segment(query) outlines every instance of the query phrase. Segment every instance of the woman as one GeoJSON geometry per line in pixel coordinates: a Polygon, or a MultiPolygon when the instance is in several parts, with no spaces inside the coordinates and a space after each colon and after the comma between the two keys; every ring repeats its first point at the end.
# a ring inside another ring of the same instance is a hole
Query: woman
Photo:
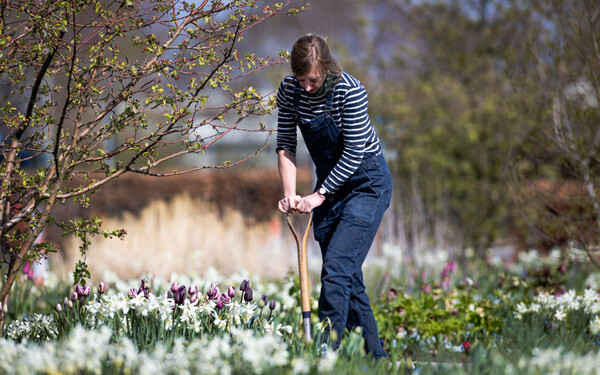
{"type": "MultiPolygon", "coordinates": [[[[278,203],[279,210],[285,213],[313,213],[314,235],[320,245],[323,259],[321,279],[322,285],[319,301],[319,317],[322,321],[328,318],[337,335],[331,335],[333,350],[338,348],[345,328],[352,329],[362,327],[366,350],[376,358],[387,357],[379,339],[377,327],[363,283],[362,266],[391,198],[392,179],[382,153],[381,145],[370,122],[367,110],[367,95],[364,87],[358,80],[346,73],[332,56],[326,41],[319,36],[307,34],[296,41],[291,51],[291,69],[293,74],[282,79],[277,96],[278,116],[277,150],[279,170],[283,186],[284,196],[278,203]],[[296,127],[299,127],[316,168],[317,184],[314,193],[303,197],[296,194],[296,169],[295,158],[297,138],[296,127]]],[[[329,330],[325,330],[325,340],[329,340],[329,330]]]]}

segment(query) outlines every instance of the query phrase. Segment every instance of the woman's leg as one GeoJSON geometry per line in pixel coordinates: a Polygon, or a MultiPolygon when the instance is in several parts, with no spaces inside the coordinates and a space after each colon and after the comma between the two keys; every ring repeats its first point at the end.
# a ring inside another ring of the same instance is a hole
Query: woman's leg
{"type": "Polygon", "coordinates": [[[386,357],[387,355],[383,349],[379,337],[377,324],[372,311],[362,278],[362,274],[356,274],[354,280],[355,280],[353,285],[350,297],[348,315],[346,328],[350,331],[358,327],[362,327],[362,334],[365,340],[365,349],[367,353],[371,353],[376,358],[386,357]]]}
{"type": "Polygon", "coordinates": [[[375,165],[371,170],[367,169],[356,185],[354,190],[346,201],[343,209],[335,224],[329,225],[330,231],[319,239],[323,257],[323,267],[321,276],[322,286],[319,302],[319,319],[329,318],[337,335],[336,340],[332,343],[333,349],[337,349],[345,328],[362,327],[367,351],[378,357],[387,356],[380,343],[377,327],[364,286],[361,269],[378,229],[384,213],[390,203],[392,180],[382,158],[383,164],[375,165]]]}
{"type": "Polygon", "coordinates": [[[372,354],[375,358],[386,357],[387,355],[381,345],[376,321],[374,317],[364,283],[362,270],[362,266],[379,227],[384,213],[388,205],[385,199],[380,202],[380,207],[378,207],[369,231],[366,236],[365,244],[369,243],[369,248],[364,248],[355,259],[356,262],[355,267],[356,271],[353,275],[353,281],[349,303],[349,308],[346,326],[350,331],[357,326],[362,327],[362,331],[365,342],[365,348],[367,352],[372,354]]]}
{"type": "MultiPolygon", "coordinates": [[[[349,212],[354,211],[352,217],[355,218],[356,211],[352,207],[356,205],[363,207],[368,200],[371,204],[366,207],[371,207],[368,221],[357,221],[349,218],[343,214],[330,239],[327,243],[322,243],[323,265],[321,278],[322,286],[319,302],[319,316],[321,320],[329,318],[337,334],[337,339],[332,344],[333,348],[337,349],[345,328],[362,327],[367,351],[378,357],[386,356],[380,344],[377,327],[364,286],[361,268],[370,248],[385,209],[380,209],[379,201],[372,202],[373,197],[357,197],[348,204],[344,210],[349,212]]],[[[382,202],[381,206],[387,207],[387,203],[382,202]]]]}
{"type": "MultiPolygon", "coordinates": [[[[338,347],[348,319],[351,292],[353,288],[353,276],[355,272],[356,258],[367,233],[367,227],[352,222],[342,218],[339,222],[327,243],[320,243],[323,257],[323,263],[321,277],[321,292],[319,300],[319,317],[321,321],[329,319],[331,323],[331,329],[335,330],[336,334],[333,338],[332,346],[335,351],[338,347]]],[[[329,338],[326,330],[324,339],[329,338]]]]}

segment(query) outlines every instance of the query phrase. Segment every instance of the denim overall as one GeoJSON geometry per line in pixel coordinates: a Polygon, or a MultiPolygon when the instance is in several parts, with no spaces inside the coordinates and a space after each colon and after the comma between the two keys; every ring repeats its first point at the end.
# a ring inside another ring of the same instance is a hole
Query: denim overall
{"type": "MultiPolygon", "coordinates": [[[[362,327],[367,352],[378,358],[387,356],[381,345],[376,324],[363,281],[362,266],[379,227],[384,213],[390,203],[393,181],[382,153],[378,155],[365,154],[361,163],[356,171],[335,194],[328,197],[322,205],[313,210],[314,238],[319,242],[323,260],[321,279],[322,283],[318,314],[321,321],[329,317],[337,336],[331,345],[334,350],[338,348],[345,328],[352,330],[358,326],[362,327]]],[[[310,121],[303,121],[298,117],[300,94],[301,90],[297,88],[294,92],[294,105],[297,123],[316,168],[317,182],[315,189],[320,186],[341,157],[343,149],[343,137],[340,130],[335,124],[331,115],[333,96],[333,89],[327,95],[325,112],[310,121]]],[[[329,339],[329,330],[326,328],[324,340],[329,339]]]]}

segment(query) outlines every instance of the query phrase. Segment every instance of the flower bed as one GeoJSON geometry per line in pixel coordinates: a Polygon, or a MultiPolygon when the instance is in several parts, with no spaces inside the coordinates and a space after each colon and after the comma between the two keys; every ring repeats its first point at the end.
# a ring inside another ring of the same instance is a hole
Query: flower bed
{"type": "Polygon", "coordinates": [[[289,373],[300,374],[417,372],[421,374],[469,373],[528,374],[556,373],[567,374],[595,374],[600,365],[600,299],[596,283],[597,273],[588,271],[583,262],[506,266],[499,263],[474,264],[461,270],[451,261],[437,273],[424,269],[415,269],[405,273],[414,279],[387,280],[390,286],[372,299],[382,338],[391,360],[375,361],[365,354],[360,330],[345,334],[340,351],[333,352],[320,343],[321,324],[316,317],[318,289],[313,288],[313,332],[316,340],[308,343],[302,338],[299,287],[293,274],[280,281],[266,282],[243,275],[223,276],[211,270],[203,278],[174,275],[168,280],[148,276],[140,280],[121,280],[110,274],[104,276],[105,282],[93,287],[78,285],[70,288],[50,275],[42,281],[21,277],[11,298],[5,338],[0,339],[0,372],[9,374],[50,373],[158,373],[239,374],[289,373]]]}

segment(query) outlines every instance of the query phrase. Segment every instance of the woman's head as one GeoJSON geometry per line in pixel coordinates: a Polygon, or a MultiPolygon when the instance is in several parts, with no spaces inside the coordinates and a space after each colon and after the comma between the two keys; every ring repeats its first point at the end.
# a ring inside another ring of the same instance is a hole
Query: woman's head
{"type": "Polygon", "coordinates": [[[291,66],[292,72],[298,79],[303,87],[310,92],[315,92],[322,86],[328,72],[340,74],[342,70],[341,66],[333,56],[326,41],[322,38],[313,34],[306,34],[297,40],[294,44],[291,53],[291,66]]]}

